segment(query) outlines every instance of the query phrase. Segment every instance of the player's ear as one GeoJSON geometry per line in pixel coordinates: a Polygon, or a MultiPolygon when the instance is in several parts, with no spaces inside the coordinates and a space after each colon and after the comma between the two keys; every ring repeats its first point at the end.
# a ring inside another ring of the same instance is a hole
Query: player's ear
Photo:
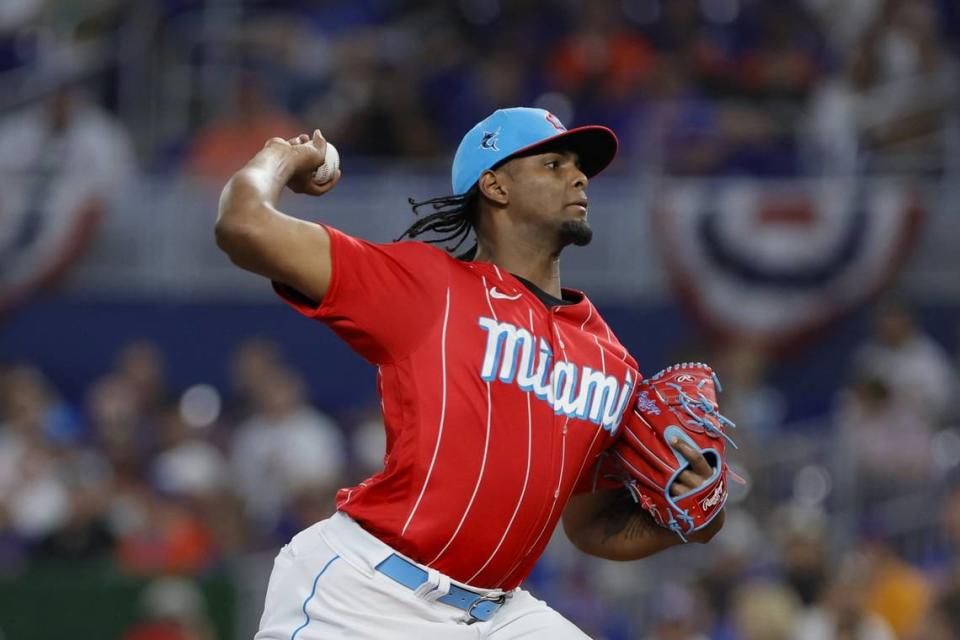
{"type": "Polygon", "coordinates": [[[491,170],[487,170],[479,178],[477,187],[481,194],[486,198],[497,204],[504,206],[508,203],[508,187],[502,173],[491,170]]]}

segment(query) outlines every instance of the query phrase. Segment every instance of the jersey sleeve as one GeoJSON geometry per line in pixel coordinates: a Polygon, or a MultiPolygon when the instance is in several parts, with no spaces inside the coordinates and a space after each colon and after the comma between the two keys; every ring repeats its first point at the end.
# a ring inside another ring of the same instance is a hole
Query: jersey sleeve
{"type": "Polygon", "coordinates": [[[423,242],[374,243],[353,237],[325,225],[330,238],[332,270],[330,285],[322,301],[318,304],[288,285],[273,281],[274,290],[284,301],[301,314],[326,324],[362,357],[375,364],[381,364],[402,358],[414,349],[442,315],[451,258],[441,251],[423,242]]]}

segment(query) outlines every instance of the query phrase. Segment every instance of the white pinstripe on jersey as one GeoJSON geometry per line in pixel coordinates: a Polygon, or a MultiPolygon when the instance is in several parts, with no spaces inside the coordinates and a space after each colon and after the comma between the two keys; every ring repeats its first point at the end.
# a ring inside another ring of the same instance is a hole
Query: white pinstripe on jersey
{"type": "MultiPolygon", "coordinates": [[[[496,555],[506,538],[518,513],[526,492],[531,467],[532,445],[532,411],[530,394],[527,392],[526,397],[528,420],[528,432],[526,469],[524,479],[524,483],[517,503],[509,521],[498,543],[493,551],[486,561],[466,582],[470,583],[486,568],[496,555]]],[[[528,311],[531,328],[533,327],[533,312],[531,307],[528,311]]]]}
{"type": "Polygon", "coordinates": [[[580,327],[581,331],[585,330],[585,328],[592,316],[593,310],[593,305],[588,303],[588,315],[584,320],[580,327]]]}
{"type": "MultiPolygon", "coordinates": [[[[485,438],[483,455],[480,470],[472,494],[456,528],[447,542],[439,552],[426,564],[431,565],[439,559],[447,550],[459,533],[472,507],[480,486],[486,466],[490,438],[492,409],[491,388],[491,383],[486,381],[487,412],[485,438]]],[[[495,320],[499,320],[491,302],[485,277],[481,276],[482,284],[488,306],[495,320]]]]}
{"type": "Polygon", "coordinates": [[[446,288],[446,300],[441,337],[441,350],[442,396],[440,417],[436,443],[429,468],[419,495],[402,529],[401,535],[405,534],[421,502],[430,480],[437,458],[444,427],[447,397],[447,378],[446,349],[447,327],[450,309],[450,287],[446,288]]]}
{"type": "MultiPolygon", "coordinates": [[[[529,554],[534,549],[546,530],[548,524],[550,523],[552,515],[558,501],[560,488],[562,481],[566,455],[566,441],[569,422],[569,416],[566,416],[562,430],[562,440],[561,457],[557,488],[555,489],[551,507],[541,529],[530,548],[521,556],[510,570],[494,584],[500,584],[513,573],[520,564],[529,554]]],[[[597,437],[602,430],[598,429],[588,450],[592,450],[592,447],[597,437]]],[[[561,341],[560,346],[565,360],[569,358],[561,341]]],[[[558,335],[560,334],[559,326],[554,325],[558,335]]],[[[531,332],[533,329],[531,317],[531,332]]]]}

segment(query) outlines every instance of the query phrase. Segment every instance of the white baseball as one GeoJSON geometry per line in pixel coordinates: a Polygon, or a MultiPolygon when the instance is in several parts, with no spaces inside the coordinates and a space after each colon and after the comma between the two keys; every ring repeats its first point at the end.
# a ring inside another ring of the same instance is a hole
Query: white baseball
{"type": "Polygon", "coordinates": [[[339,153],[333,144],[327,142],[326,147],[325,162],[316,169],[313,179],[316,184],[323,184],[334,178],[339,167],[340,161],[339,153]]]}

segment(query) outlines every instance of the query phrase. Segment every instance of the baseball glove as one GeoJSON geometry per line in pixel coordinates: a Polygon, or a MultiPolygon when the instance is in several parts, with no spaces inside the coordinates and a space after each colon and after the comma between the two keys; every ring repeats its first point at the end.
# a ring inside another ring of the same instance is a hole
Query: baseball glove
{"type": "Polygon", "coordinates": [[[686,536],[706,526],[720,513],[727,499],[727,467],[725,457],[726,442],[736,446],[724,430],[736,426],[718,412],[716,394],[720,389],[719,381],[711,368],[703,363],[682,363],[667,368],[639,384],[636,405],[624,418],[621,436],[612,448],[614,462],[619,465],[621,478],[635,500],[648,512],[658,524],[676,533],[685,542],[686,536]],[[677,496],[671,495],[671,488],[678,476],[692,465],[673,443],[675,439],[682,440],[694,450],[701,453],[712,469],[712,475],[696,489],[677,496]]]}

